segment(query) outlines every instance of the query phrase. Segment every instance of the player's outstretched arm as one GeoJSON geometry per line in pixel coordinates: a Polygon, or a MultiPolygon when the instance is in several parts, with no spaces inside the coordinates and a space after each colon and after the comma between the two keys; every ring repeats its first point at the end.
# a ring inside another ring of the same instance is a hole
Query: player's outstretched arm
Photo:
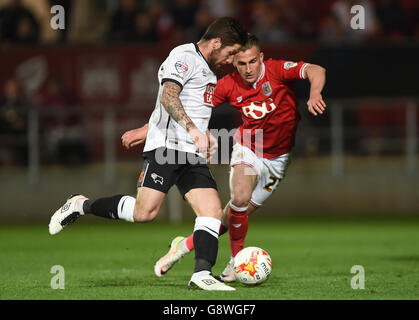
{"type": "Polygon", "coordinates": [[[209,140],[209,147],[207,153],[207,162],[210,162],[212,158],[218,149],[218,141],[211,133],[209,129],[208,129],[206,133],[209,140]]]}
{"type": "Polygon", "coordinates": [[[179,97],[181,91],[181,87],[174,82],[170,81],[166,81],[163,85],[163,89],[160,101],[163,106],[173,119],[188,132],[192,140],[196,146],[196,151],[206,154],[209,143],[208,142],[208,137],[197,128],[193,122],[186,113],[183,107],[179,97]]]}
{"type": "Polygon", "coordinates": [[[326,70],[322,67],[318,65],[313,64],[309,64],[305,69],[305,76],[310,82],[310,95],[309,99],[307,103],[309,112],[316,116],[323,113],[326,107],[326,105],[322,97],[321,93],[325,84],[326,78],[326,70]]]}
{"type": "Polygon", "coordinates": [[[140,144],[144,143],[146,139],[148,131],[148,123],[143,126],[143,127],[131,130],[128,131],[123,134],[121,138],[122,142],[122,145],[127,149],[131,148],[140,144]]]}

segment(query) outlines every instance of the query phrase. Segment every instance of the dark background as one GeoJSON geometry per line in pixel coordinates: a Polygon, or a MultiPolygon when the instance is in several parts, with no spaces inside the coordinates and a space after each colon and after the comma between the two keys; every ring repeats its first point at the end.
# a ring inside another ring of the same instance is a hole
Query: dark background
{"type": "MultiPolygon", "coordinates": [[[[142,146],[128,151],[121,146],[120,136],[127,130],[139,127],[146,123],[154,107],[158,87],[157,69],[172,48],[185,42],[197,42],[207,26],[217,17],[228,15],[236,17],[251,32],[260,38],[265,57],[319,64],[327,69],[327,82],[322,94],[328,106],[325,115],[314,117],[307,112],[305,104],[309,96],[309,82],[301,80],[295,83],[302,120],[298,130],[293,163],[277,197],[270,199],[262,210],[267,214],[342,215],[415,215],[419,214],[418,159],[418,88],[417,84],[419,47],[419,2],[411,0],[344,1],[340,0],[310,1],[298,0],[219,1],[201,0],[141,1],[129,0],[47,1],[1,0],[0,5],[0,168],[3,211],[0,216],[1,220],[44,219],[59,202],[75,189],[93,196],[116,193],[135,193],[136,180],[142,163],[142,146]],[[51,5],[61,4],[65,10],[65,30],[51,29],[51,5]],[[354,15],[349,11],[354,4],[365,7],[365,30],[353,30],[349,24],[354,15]],[[25,199],[19,209],[9,204],[14,201],[20,201],[23,195],[25,199]],[[45,206],[42,197],[51,198],[51,208],[45,206]]],[[[210,127],[232,129],[240,125],[240,115],[227,105],[214,109],[210,127]]],[[[224,204],[229,198],[227,165],[214,165],[212,169],[220,186],[220,194],[224,204]]],[[[169,207],[162,209],[162,217],[170,216],[169,207]]],[[[219,71],[219,77],[234,69],[230,67],[219,71]]],[[[182,215],[187,216],[188,209],[181,204],[182,215]]]]}

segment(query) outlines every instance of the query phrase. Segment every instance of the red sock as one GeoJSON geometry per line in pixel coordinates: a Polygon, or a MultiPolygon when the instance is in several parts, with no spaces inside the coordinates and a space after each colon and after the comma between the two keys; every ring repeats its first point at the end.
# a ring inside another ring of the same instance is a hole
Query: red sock
{"type": "Polygon", "coordinates": [[[244,243],[248,228],[248,219],[247,208],[240,208],[236,207],[230,203],[228,215],[228,226],[230,239],[231,253],[233,258],[244,246],[244,243]]]}
{"type": "MultiPolygon", "coordinates": [[[[186,238],[186,243],[185,241],[186,246],[188,249],[190,251],[194,249],[193,236],[193,232],[191,235],[186,238]]],[[[228,228],[221,223],[220,229],[219,232],[219,236],[227,232],[228,228]]]]}
{"type": "Polygon", "coordinates": [[[193,232],[191,235],[186,238],[186,243],[185,241],[186,246],[188,249],[190,251],[194,249],[193,238],[193,232]]]}

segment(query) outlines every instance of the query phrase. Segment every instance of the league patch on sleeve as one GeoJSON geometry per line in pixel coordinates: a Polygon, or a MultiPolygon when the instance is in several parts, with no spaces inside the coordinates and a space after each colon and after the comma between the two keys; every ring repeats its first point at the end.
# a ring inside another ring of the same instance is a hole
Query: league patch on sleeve
{"type": "Polygon", "coordinates": [[[289,70],[289,69],[297,66],[298,64],[298,63],[290,61],[288,61],[284,63],[284,69],[289,70]]]}
{"type": "Polygon", "coordinates": [[[178,72],[179,73],[183,73],[187,71],[188,71],[188,65],[185,63],[181,61],[177,61],[175,64],[175,67],[178,72]]]}

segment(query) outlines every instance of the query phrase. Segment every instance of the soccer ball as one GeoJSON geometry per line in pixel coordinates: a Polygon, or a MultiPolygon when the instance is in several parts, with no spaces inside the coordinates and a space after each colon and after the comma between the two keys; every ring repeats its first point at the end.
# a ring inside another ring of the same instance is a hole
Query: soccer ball
{"type": "Polygon", "coordinates": [[[264,250],[260,248],[256,247],[247,247],[238,252],[234,259],[234,264],[233,268],[236,279],[240,282],[244,284],[251,285],[257,285],[267,280],[272,270],[272,262],[271,258],[268,253],[264,250]]]}

